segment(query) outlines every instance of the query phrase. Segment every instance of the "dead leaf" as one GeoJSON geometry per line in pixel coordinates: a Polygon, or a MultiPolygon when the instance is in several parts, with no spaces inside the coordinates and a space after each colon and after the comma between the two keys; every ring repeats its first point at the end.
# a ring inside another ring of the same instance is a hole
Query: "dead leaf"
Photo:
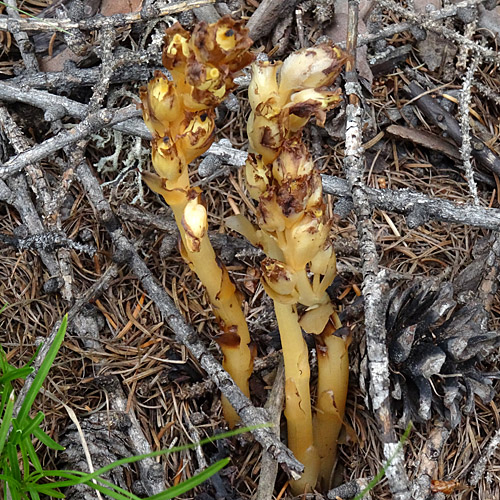
{"type": "Polygon", "coordinates": [[[83,58],[77,55],[68,48],[66,48],[53,57],[47,56],[40,59],[40,67],[41,71],[46,72],[58,72],[63,71],[65,62],[70,60],[76,62],[80,61],[83,58]]]}
{"type": "Polygon", "coordinates": [[[136,12],[140,10],[142,6],[142,0],[102,0],[101,7],[101,14],[105,16],[109,16],[117,14],[124,14],[129,13],[136,12]]]}
{"type": "Polygon", "coordinates": [[[390,125],[386,130],[387,133],[394,137],[410,141],[416,144],[421,145],[431,150],[440,152],[451,158],[456,160],[460,159],[460,154],[456,146],[435,134],[426,131],[395,125],[390,125]]]}

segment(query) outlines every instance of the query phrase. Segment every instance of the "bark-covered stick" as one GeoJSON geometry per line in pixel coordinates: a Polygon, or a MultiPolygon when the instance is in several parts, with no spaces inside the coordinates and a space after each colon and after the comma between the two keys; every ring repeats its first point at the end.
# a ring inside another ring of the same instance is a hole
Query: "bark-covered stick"
{"type": "Polygon", "coordinates": [[[370,379],[369,392],[373,409],[379,424],[385,459],[390,462],[386,469],[386,475],[395,500],[409,500],[410,496],[408,480],[404,466],[404,460],[402,451],[394,455],[398,445],[392,422],[389,387],[389,367],[386,343],[385,314],[385,307],[387,292],[384,275],[379,270],[378,258],[371,215],[372,209],[365,193],[364,175],[364,153],[362,145],[361,106],[361,88],[358,81],[355,65],[359,0],[349,0],[347,44],[347,50],[349,57],[346,67],[346,94],[348,98],[348,104],[346,108],[346,136],[344,166],[358,220],[357,228],[363,276],[363,294],[365,302],[365,329],[370,379]]]}
{"type": "MultiPolygon", "coordinates": [[[[127,263],[139,280],[148,295],[156,304],[177,341],[186,346],[238,413],[245,425],[253,426],[267,424],[270,420],[268,414],[262,409],[254,407],[237,386],[229,375],[201,342],[197,333],[191,326],[187,324],[169,296],[141,258],[133,244],[124,234],[122,227],[104,196],[100,185],[80,153],[75,155],[72,160],[77,167],[76,174],[96,212],[99,221],[109,233],[114,245],[114,259],[120,262],[127,263]]],[[[303,468],[290,451],[267,427],[251,431],[256,439],[280,464],[293,477],[298,477],[303,468]]]]}

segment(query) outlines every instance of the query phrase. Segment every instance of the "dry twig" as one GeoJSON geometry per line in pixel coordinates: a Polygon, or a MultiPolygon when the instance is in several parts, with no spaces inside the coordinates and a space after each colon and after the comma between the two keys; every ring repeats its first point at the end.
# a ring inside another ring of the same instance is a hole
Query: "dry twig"
{"type": "Polygon", "coordinates": [[[371,216],[372,211],[365,189],[363,178],[364,162],[364,152],[362,147],[361,106],[361,90],[355,68],[359,1],[349,0],[349,19],[347,41],[347,51],[350,58],[346,66],[346,95],[348,99],[346,110],[346,148],[344,160],[344,166],[357,218],[357,228],[363,276],[363,293],[365,304],[365,330],[370,378],[369,391],[373,410],[378,420],[382,440],[385,459],[393,461],[387,466],[386,473],[393,496],[397,500],[405,500],[410,498],[408,479],[404,466],[404,456],[402,451],[397,451],[398,445],[392,422],[389,388],[389,368],[386,342],[385,319],[385,307],[388,288],[385,282],[385,274],[379,270],[378,259],[371,216]]]}

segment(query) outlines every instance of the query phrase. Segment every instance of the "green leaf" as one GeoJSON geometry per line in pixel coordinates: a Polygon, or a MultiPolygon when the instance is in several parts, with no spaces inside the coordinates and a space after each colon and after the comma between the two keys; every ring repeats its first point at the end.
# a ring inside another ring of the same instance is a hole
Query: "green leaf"
{"type": "Polygon", "coordinates": [[[60,326],[52,344],[49,349],[27,393],[17,417],[18,422],[22,425],[23,421],[27,417],[33,403],[40,390],[45,379],[52,365],[64,338],[67,326],[68,317],[67,313],[63,318],[60,326]]]}
{"type": "Polygon", "coordinates": [[[56,442],[41,429],[38,427],[33,430],[33,435],[42,443],[46,446],[54,450],[60,451],[64,451],[65,447],[56,442]]]}
{"type": "Polygon", "coordinates": [[[174,498],[192,489],[205,481],[215,474],[228,464],[230,460],[229,458],[225,458],[208,467],[200,473],[165,491],[149,498],[148,500],[165,500],[174,498]]]}
{"type": "Polygon", "coordinates": [[[2,416],[2,420],[0,424],[0,457],[2,453],[6,442],[9,429],[11,425],[13,410],[15,399],[13,392],[10,395],[6,405],[5,410],[2,416]]]}

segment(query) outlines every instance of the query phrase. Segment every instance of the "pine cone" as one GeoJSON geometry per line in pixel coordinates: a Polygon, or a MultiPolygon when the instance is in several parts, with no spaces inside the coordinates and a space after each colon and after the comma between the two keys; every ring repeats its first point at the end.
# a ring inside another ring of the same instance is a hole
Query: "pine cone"
{"type": "Polygon", "coordinates": [[[482,372],[480,362],[500,346],[500,333],[486,329],[486,312],[480,303],[457,304],[453,297],[453,284],[424,281],[404,290],[397,288],[392,292],[387,310],[386,321],[389,356],[392,374],[391,379],[392,396],[397,401],[403,425],[409,420],[422,421],[430,419],[434,409],[452,429],[459,424],[462,414],[470,414],[474,408],[474,396],[478,395],[485,404],[489,403],[494,395],[492,380],[499,377],[499,373],[482,372]]]}

